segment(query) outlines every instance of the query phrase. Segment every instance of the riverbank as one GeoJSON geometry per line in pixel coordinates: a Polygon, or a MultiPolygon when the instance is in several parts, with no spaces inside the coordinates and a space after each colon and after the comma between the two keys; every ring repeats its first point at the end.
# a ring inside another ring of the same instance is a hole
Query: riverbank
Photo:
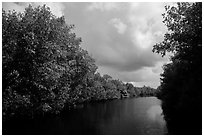
{"type": "Polygon", "coordinates": [[[158,99],[160,99],[156,96],[149,96],[151,95],[146,96],[142,95],[144,96],[129,96],[117,98],[106,99],[96,100],[90,100],[79,103],[74,104],[66,107],[65,106],[64,111],[74,109],[78,109],[83,108],[84,105],[96,103],[103,103],[115,100],[121,100],[125,99],[138,98],[145,97],[143,98],[148,97],[154,97],[158,99]]]}

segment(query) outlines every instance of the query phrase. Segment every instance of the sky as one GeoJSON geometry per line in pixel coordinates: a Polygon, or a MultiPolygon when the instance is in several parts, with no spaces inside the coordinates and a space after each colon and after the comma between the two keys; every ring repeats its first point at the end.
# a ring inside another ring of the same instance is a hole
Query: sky
{"type": "MultiPolygon", "coordinates": [[[[151,3],[145,2],[134,2],[130,3],[124,2],[104,2],[106,3],[98,2],[79,2],[53,3],[55,2],[47,3],[41,3],[30,3],[34,6],[42,5],[45,4],[50,7],[53,14],[59,17],[64,16],[67,24],[74,24],[75,26],[74,32],[75,32],[77,36],[82,38],[81,47],[87,50],[89,53],[95,60],[98,67],[98,72],[102,74],[107,74],[111,76],[115,79],[119,79],[125,82],[129,82],[140,88],[145,85],[155,88],[160,85],[160,75],[163,71],[162,66],[170,61],[168,56],[162,58],[161,55],[152,52],[153,45],[162,41],[165,33],[168,30],[162,22],[162,13],[164,13],[164,6],[168,3],[161,3],[155,2],[151,3]]],[[[3,3],[2,6],[4,10],[16,10],[22,13],[29,3],[10,3],[3,3]]]]}

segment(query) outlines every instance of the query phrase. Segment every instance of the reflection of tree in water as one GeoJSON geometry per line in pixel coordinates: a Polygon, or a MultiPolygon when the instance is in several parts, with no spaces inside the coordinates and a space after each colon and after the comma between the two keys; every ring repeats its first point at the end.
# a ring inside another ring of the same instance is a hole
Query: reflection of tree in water
{"type": "Polygon", "coordinates": [[[158,115],[161,115],[162,111],[161,106],[160,106],[156,105],[158,106],[153,106],[148,109],[147,112],[147,116],[152,120],[154,120],[152,121],[158,120],[158,115]]]}
{"type": "Polygon", "coordinates": [[[163,118],[162,114],[162,110],[160,105],[155,105],[153,106],[148,109],[146,114],[148,119],[150,120],[149,123],[151,124],[146,125],[145,128],[144,132],[146,132],[143,134],[161,134],[161,129],[165,134],[166,130],[166,124],[163,118]]]}

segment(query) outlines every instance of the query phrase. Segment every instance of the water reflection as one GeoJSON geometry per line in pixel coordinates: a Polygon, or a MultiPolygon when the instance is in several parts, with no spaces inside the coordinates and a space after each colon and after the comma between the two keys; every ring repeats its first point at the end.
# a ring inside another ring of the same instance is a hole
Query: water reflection
{"type": "Polygon", "coordinates": [[[134,98],[130,99],[118,100],[108,101],[104,103],[99,103],[89,104],[82,109],[78,110],[71,115],[66,115],[62,121],[66,123],[65,127],[69,127],[65,134],[93,134],[116,135],[131,135],[138,134],[136,135],[153,134],[166,134],[166,129],[165,122],[162,115],[162,110],[160,106],[161,101],[154,97],[148,97],[146,98],[134,98]]]}
{"type": "MultiPolygon", "coordinates": [[[[100,135],[128,135],[161,134],[166,134],[166,129],[165,122],[162,116],[162,110],[160,106],[161,101],[154,97],[149,97],[145,98],[137,98],[118,100],[109,101],[101,103],[95,103],[86,105],[82,108],[66,112],[61,115],[57,117],[45,119],[38,121],[30,122],[25,123],[24,129],[20,128],[21,127],[15,126],[17,134],[68,134],[87,135],[93,134],[100,135]]],[[[9,132],[14,132],[13,130],[9,132]]]]}
{"type": "Polygon", "coordinates": [[[164,135],[165,133],[166,135],[167,130],[166,128],[166,124],[163,118],[161,106],[159,105],[153,105],[155,106],[151,106],[147,111],[147,117],[151,122],[149,123],[154,123],[150,126],[147,126],[145,130],[146,130],[146,134],[157,134],[162,133],[159,131],[162,131],[164,135]]]}
{"type": "Polygon", "coordinates": [[[161,106],[157,105],[153,106],[152,106],[147,110],[147,114],[148,118],[149,118],[154,121],[159,120],[158,118],[162,117],[160,116],[162,113],[162,111],[161,106]]]}

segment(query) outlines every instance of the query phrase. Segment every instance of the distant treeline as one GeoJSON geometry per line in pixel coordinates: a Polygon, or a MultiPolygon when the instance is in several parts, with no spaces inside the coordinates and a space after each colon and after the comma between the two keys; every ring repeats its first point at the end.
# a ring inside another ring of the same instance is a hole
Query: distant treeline
{"type": "Polygon", "coordinates": [[[148,86],[139,87],[135,87],[130,83],[126,83],[126,88],[127,90],[125,91],[128,91],[124,94],[122,91],[122,97],[126,96],[131,97],[144,97],[153,96],[157,96],[157,91],[158,93],[157,89],[152,88],[148,86]]]}
{"type": "Polygon", "coordinates": [[[101,76],[97,71],[97,67],[93,58],[89,56],[88,52],[80,47],[82,40],[76,36],[73,32],[74,25],[66,25],[64,17],[57,17],[52,14],[49,8],[45,6],[33,7],[30,5],[25,9],[24,13],[18,13],[14,11],[2,11],[2,82],[2,105],[3,121],[12,118],[32,118],[36,116],[48,114],[56,114],[61,112],[64,108],[68,108],[85,102],[112,99],[117,99],[126,97],[143,96],[150,96],[154,95],[155,90],[149,87],[138,88],[129,83],[125,84],[121,81],[112,79],[109,75],[105,75],[101,76]]]}

